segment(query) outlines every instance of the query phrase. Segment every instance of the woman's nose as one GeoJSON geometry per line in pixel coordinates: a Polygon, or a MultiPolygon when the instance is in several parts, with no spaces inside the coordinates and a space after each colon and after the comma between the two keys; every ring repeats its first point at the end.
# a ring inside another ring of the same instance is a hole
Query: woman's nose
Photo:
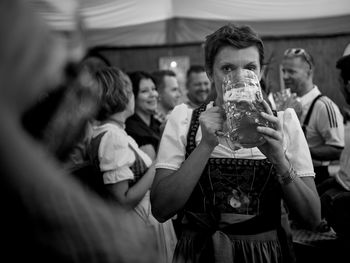
{"type": "Polygon", "coordinates": [[[232,78],[233,82],[241,82],[245,80],[246,76],[246,72],[242,69],[237,69],[236,71],[232,72],[232,78]]]}

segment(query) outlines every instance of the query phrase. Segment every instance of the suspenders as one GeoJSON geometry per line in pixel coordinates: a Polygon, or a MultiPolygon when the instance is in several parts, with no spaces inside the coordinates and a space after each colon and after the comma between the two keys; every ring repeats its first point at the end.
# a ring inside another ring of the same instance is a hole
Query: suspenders
{"type": "Polygon", "coordinates": [[[306,116],[303,124],[302,125],[302,129],[304,133],[305,137],[306,135],[306,128],[308,125],[313,109],[314,105],[318,99],[322,97],[324,95],[320,94],[312,101],[312,102],[306,116]]]}

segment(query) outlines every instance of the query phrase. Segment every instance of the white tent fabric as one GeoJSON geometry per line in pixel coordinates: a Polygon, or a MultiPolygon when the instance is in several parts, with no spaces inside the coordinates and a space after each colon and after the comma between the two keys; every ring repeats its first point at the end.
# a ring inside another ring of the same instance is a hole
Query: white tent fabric
{"type": "Polygon", "coordinates": [[[86,19],[86,24],[89,29],[101,29],[112,28],[135,25],[148,23],[158,21],[169,19],[174,17],[173,14],[172,1],[168,0],[121,0],[117,1],[109,0],[98,1],[88,0],[82,3],[82,14],[86,19]]]}
{"type": "Polygon", "coordinates": [[[83,4],[82,12],[87,19],[87,26],[94,29],[101,28],[110,28],[140,24],[175,18],[187,18],[217,20],[256,21],[287,20],[293,20],[319,18],[339,16],[350,14],[350,4],[349,0],[262,0],[159,0],[131,0],[121,1],[105,0],[101,1],[85,0],[83,4]]]}
{"type": "MultiPolygon", "coordinates": [[[[345,34],[350,34],[350,0],[215,0],[87,0],[82,0],[79,11],[85,22],[88,46],[134,46],[167,45],[203,42],[205,36],[220,26],[228,22],[250,24],[263,36],[274,37],[287,36],[345,34]]],[[[70,0],[45,0],[50,3],[42,6],[46,15],[53,26],[57,28],[68,28],[67,15],[70,0]]],[[[32,0],[38,2],[41,0],[32,0]]]]}
{"type": "Polygon", "coordinates": [[[318,18],[321,17],[337,16],[349,14],[350,10],[350,2],[346,0],[272,0],[240,0],[226,1],[208,0],[210,1],[194,0],[189,1],[183,0],[173,0],[174,6],[174,16],[179,17],[217,19],[222,19],[229,20],[233,19],[242,21],[288,20],[318,18]]]}

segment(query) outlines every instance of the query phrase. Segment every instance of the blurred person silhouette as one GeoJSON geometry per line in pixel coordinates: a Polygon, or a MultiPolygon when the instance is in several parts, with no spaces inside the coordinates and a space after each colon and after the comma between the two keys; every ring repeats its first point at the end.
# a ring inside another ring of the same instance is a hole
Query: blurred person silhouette
{"type": "Polygon", "coordinates": [[[187,105],[181,104],[175,107],[169,117],[161,139],[156,164],[156,174],[151,191],[152,210],[155,217],[161,222],[182,211],[182,233],[174,252],[174,262],[294,262],[293,251],[281,226],[281,203],[283,199],[290,208],[310,230],[320,223],[320,203],[314,181],[314,174],[310,153],[298,119],[293,109],[280,112],[275,116],[266,101],[261,100],[267,112],[261,112],[261,116],[274,123],[273,128],[259,126],[256,131],[264,136],[266,141],[257,147],[247,148],[232,147],[226,137],[220,136],[221,132],[226,132],[223,109],[224,97],[222,86],[225,78],[231,74],[249,70],[260,79],[261,69],[264,62],[264,48],[262,40],[254,30],[244,25],[227,24],[206,37],[205,46],[206,71],[216,90],[216,100],[192,110],[187,105]]]}
{"type": "MultiPolygon", "coordinates": [[[[349,136],[346,136],[345,147],[341,154],[340,161],[340,170],[331,178],[322,183],[320,187],[322,189],[321,198],[322,209],[328,223],[336,232],[339,238],[344,239],[344,244],[350,244],[350,145],[349,136]]],[[[341,91],[347,103],[350,104],[350,44],[345,51],[342,57],[338,59],[336,66],[340,71],[341,81],[341,91]]]]}
{"type": "Polygon", "coordinates": [[[87,53],[82,60],[82,67],[86,67],[89,72],[93,73],[99,69],[105,67],[110,67],[111,65],[109,61],[96,49],[90,49],[87,53]]]}
{"type": "MultiPolygon", "coordinates": [[[[1,218],[2,231],[1,232],[3,257],[12,262],[19,262],[25,259],[32,262],[156,262],[156,244],[151,232],[135,221],[134,214],[118,206],[111,206],[92,192],[88,191],[63,168],[62,162],[71,149],[71,143],[80,137],[79,132],[85,123],[79,119],[72,123],[67,117],[55,115],[63,105],[72,107],[71,102],[81,110],[82,105],[76,101],[79,97],[70,98],[68,94],[74,86],[66,86],[65,80],[74,82],[69,72],[73,72],[71,54],[67,48],[65,35],[58,32],[54,34],[32,6],[28,6],[28,1],[12,0],[0,1],[0,31],[2,35],[0,53],[0,120],[3,126],[0,132],[1,205],[4,213],[1,218]],[[44,129],[54,124],[59,132],[72,130],[59,137],[55,138],[45,132],[38,133],[23,127],[23,116],[40,119],[45,115],[45,119],[42,123],[44,129]],[[44,100],[52,98],[56,96],[55,103],[48,114],[37,110],[35,115],[33,109],[45,105],[44,100]],[[55,139],[54,143],[47,138],[55,139]],[[11,30],[7,29],[11,22],[11,30]]],[[[94,104],[90,104],[93,100],[86,101],[93,108],[86,115],[94,114],[94,104]]],[[[88,90],[85,94],[92,94],[88,90]]]]}
{"type": "Polygon", "coordinates": [[[186,88],[187,90],[186,99],[184,103],[188,105],[192,109],[196,108],[203,104],[207,99],[211,91],[211,85],[205,70],[204,66],[198,65],[193,65],[187,70],[186,77],[186,88]]]}
{"type": "MultiPolygon", "coordinates": [[[[87,114],[95,108],[89,105],[88,100],[93,100],[90,104],[96,103],[100,95],[95,82],[92,76],[99,69],[111,66],[108,60],[97,51],[91,48],[76,67],[79,69],[79,78],[85,89],[80,91],[78,95],[80,99],[75,100],[80,103],[85,103],[84,107],[75,106],[75,110],[69,110],[68,107],[60,107],[68,111],[70,115],[73,113],[80,114],[80,119],[85,120],[84,115],[91,116],[91,115],[87,114]],[[88,91],[92,92],[94,96],[83,96],[88,91]]],[[[87,176],[83,174],[94,168],[90,168],[90,161],[87,152],[87,148],[90,142],[91,134],[91,125],[96,120],[89,118],[86,123],[80,139],[76,140],[77,142],[70,154],[68,159],[65,160],[66,168],[78,177],[82,176],[83,181],[86,182],[87,176]]],[[[75,116],[73,120],[78,119],[75,116]]],[[[73,97],[75,94],[69,95],[73,97]]],[[[80,89],[74,89],[77,91],[80,89]]],[[[61,116],[65,116],[62,113],[61,116]]],[[[93,177],[89,178],[93,180],[93,177]]]]}
{"type": "Polygon", "coordinates": [[[330,176],[328,169],[330,161],[339,160],[340,155],[344,145],[344,132],[343,117],[337,105],[331,99],[324,95],[322,95],[320,91],[313,81],[315,67],[313,59],[307,51],[301,48],[290,48],[285,51],[282,62],[283,79],[285,84],[285,89],[289,88],[291,93],[295,93],[299,97],[302,108],[302,112],[300,119],[310,150],[316,175],[315,180],[317,186],[330,176]]]}
{"type": "Polygon", "coordinates": [[[128,74],[131,80],[135,99],[135,113],[126,120],[126,133],[135,139],[140,148],[150,156],[153,161],[156,157],[156,151],[157,153],[161,132],[161,122],[154,117],[157,109],[157,101],[159,95],[156,88],[154,79],[152,75],[144,71],[135,71],[128,74]]]}
{"type": "Polygon", "coordinates": [[[134,113],[135,107],[135,99],[133,94],[131,81],[127,75],[119,69],[114,67],[108,67],[97,70],[94,75],[98,88],[101,92],[100,108],[96,117],[97,122],[92,126],[92,137],[90,141],[90,153],[92,161],[100,171],[106,194],[104,195],[108,200],[115,201],[128,209],[132,209],[136,211],[138,218],[144,222],[145,227],[152,226],[156,234],[160,258],[160,262],[169,263],[172,261],[173,252],[177,241],[171,220],[160,224],[152,215],[149,197],[149,192],[155,173],[154,165],[150,157],[139,148],[135,140],[125,132],[125,120],[134,113]]]}
{"type": "Polygon", "coordinates": [[[181,96],[181,92],[175,72],[168,70],[158,70],[152,73],[159,96],[158,101],[157,110],[153,117],[157,119],[161,122],[161,130],[163,130],[165,125],[166,120],[168,115],[176,105],[178,105],[181,96]]]}

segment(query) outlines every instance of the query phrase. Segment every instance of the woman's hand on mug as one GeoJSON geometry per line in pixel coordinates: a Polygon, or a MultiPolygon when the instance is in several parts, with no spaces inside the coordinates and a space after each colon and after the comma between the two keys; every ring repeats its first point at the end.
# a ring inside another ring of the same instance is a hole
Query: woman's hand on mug
{"type": "Polygon", "coordinates": [[[218,136],[222,133],[224,117],[224,113],[222,108],[217,106],[215,106],[203,112],[202,113],[199,118],[199,122],[201,127],[202,135],[202,142],[206,143],[208,145],[213,148],[218,145],[219,141],[218,140],[218,136]]]}
{"type": "Polygon", "coordinates": [[[272,123],[274,128],[267,127],[261,126],[257,127],[257,131],[263,136],[266,141],[265,143],[258,147],[265,156],[274,164],[278,164],[284,160],[283,139],[282,127],[278,117],[274,116],[272,111],[267,102],[263,100],[263,104],[266,111],[261,113],[262,117],[272,123]]]}

